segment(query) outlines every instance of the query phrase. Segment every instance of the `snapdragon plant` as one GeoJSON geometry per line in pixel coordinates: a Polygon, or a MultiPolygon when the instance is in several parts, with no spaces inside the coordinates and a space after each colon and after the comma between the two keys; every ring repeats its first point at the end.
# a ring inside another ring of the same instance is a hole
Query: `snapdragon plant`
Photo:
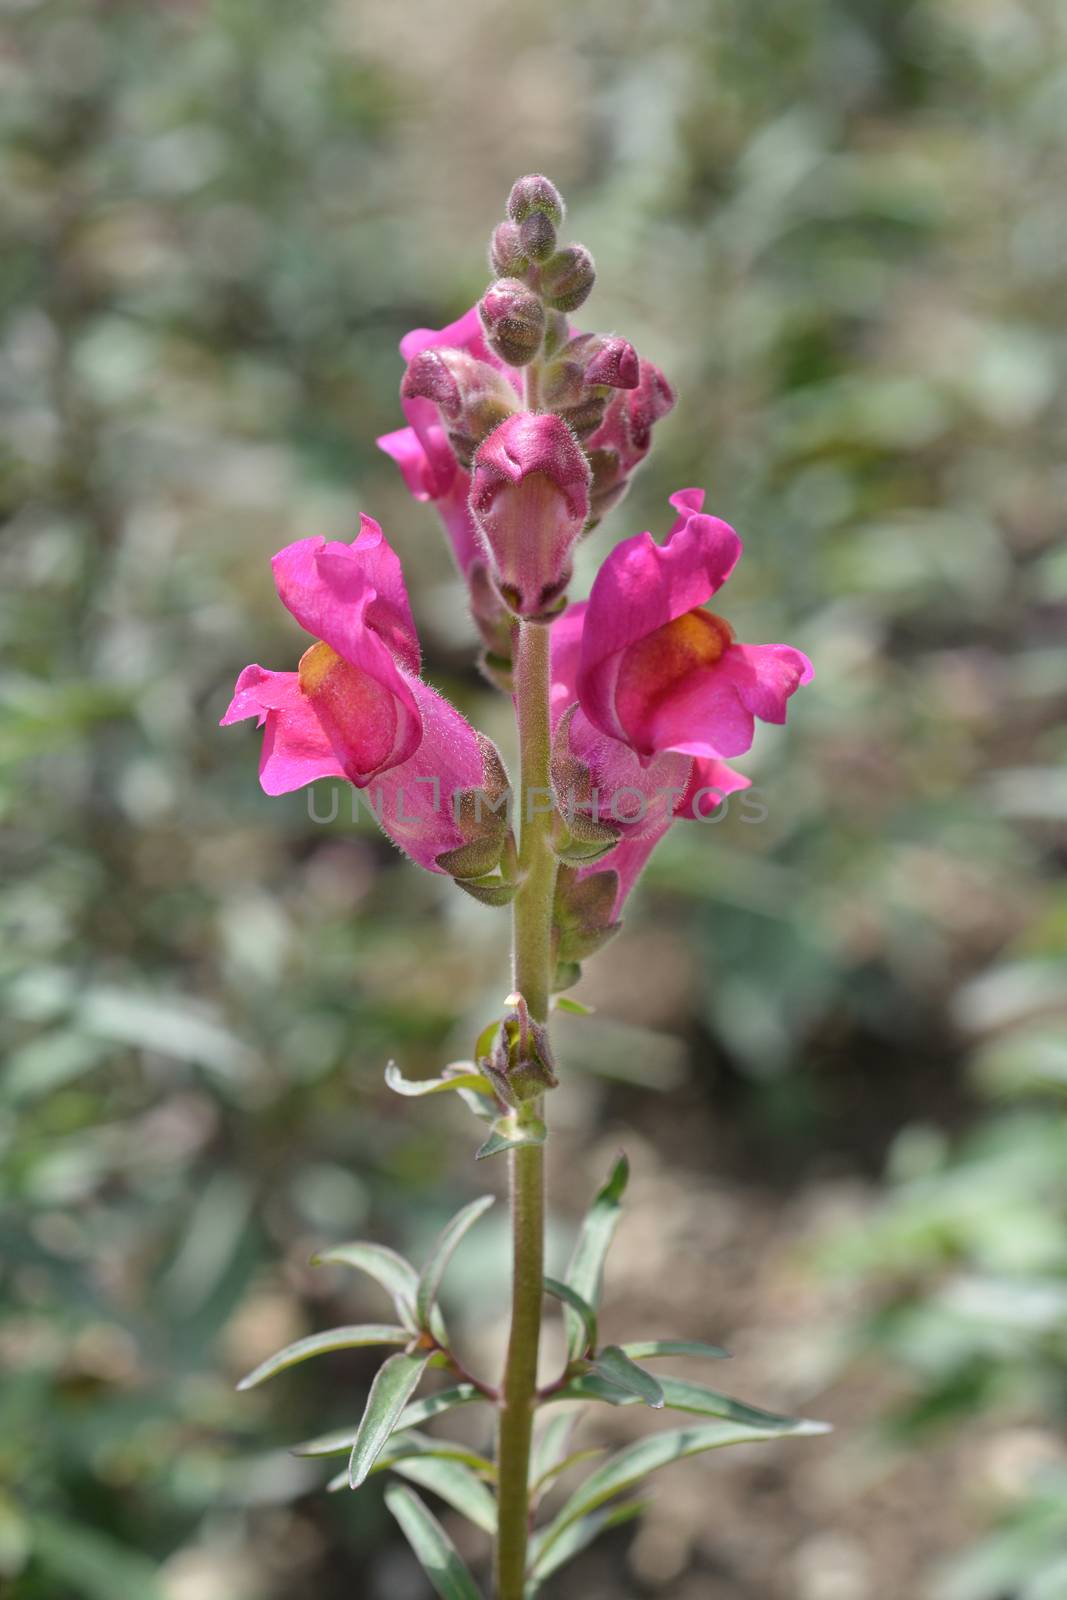
{"type": "Polygon", "coordinates": [[[478,305],[448,328],[412,331],[402,342],[405,427],[380,439],[416,499],[434,504],[465,580],[485,674],[514,704],[520,772],[513,786],[499,751],[420,676],[420,646],[399,560],[376,521],[365,514],[352,544],[307,537],[279,552],[273,563],[279,597],[311,639],[294,672],[246,667],[223,722],[255,717],[263,731],[259,780],[268,794],[285,793],[327,776],[363,789],[382,828],[421,868],[446,875],[487,907],[512,912],[512,989],[471,1053],[430,1081],[408,1081],[392,1063],[386,1081],[401,1095],[458,1094],[485,1127],[477,1158],[506,1154],[510,1176],[512,1255],[510,1330],[504,1371],[496,1382],[468,1371],[457,1355],[438,1300],[450,1256],[493,1199],[473,1200],[448,1223],[420,1269],[380,1244],[358,1241],[323,1253],[374,1278],[394,1301],[393,1323],[336,1328],[296,1342],[247,1375],[248,1388],[316,1354],[359,1346],[394,1347],[375,1377],[359,1422],[299,1447],[306,1456],[348,1456],[334,1485],[359,1489],[373,1473],[393,1474],[386,1498],[438,1594],[448,1600],[473,1600],[482,1593],[442,1526],[410,1484],[442,1499],[493,1539],[496,1600],[526,1600],[599,1533],[640,1509],[628,1493],[656,1466],[726,1445],[822,1432],[821,1425],[767,1413],[698,1383],[656,1375],[646,1363],[672,1357],[723,1357],[718,1346],[675,1341],[602,1342],[597,1309],[606,1254],[618,1222],[629,1168],[620,1156],[582,1224],[564,1280],[544,1275],[546,1104],[558,1081],[549,1027],[552,1006],[619,927],[624,902],[656,844],[677,819],[704,817],[749,781],[727,763],[750,749],[755,719],[782,724],[790,696],[812,676],[806,656],[786,644],[741,644],[725,617],[707,609],[742,554],[735,531],[703,510],[704,491],[684,488],[670,498],[676,518],[661,543],[644,531],[614,546],[584,600],[567,603],[575,546],[623,496],[674,396],[665,376],[621,337],[578,331],[569,323],[594,287],[594,262],[582,244],[558,245],[564,202],[548,178],[533,174],[517,181],[489,246],[493,280],[478,305]],[[677,1410],[697,1420],[644,1438],[596,1466],[545,1521],[538,1511],[558,1477],[585,1457],[569,1447],[575,1411],[565,1400],[677,1410]],[[421,1429],[432,1418],[467,1404],[496,1409],[496,1450],[492,1459],[421,1429]],[[538,1357],[544,1296],[561,1301],[568,1339],[564,1369],[539,1386],[538,1357]],[[425,1374],[446,1372],[448,1385],[416,1397],[425,1374]]]}

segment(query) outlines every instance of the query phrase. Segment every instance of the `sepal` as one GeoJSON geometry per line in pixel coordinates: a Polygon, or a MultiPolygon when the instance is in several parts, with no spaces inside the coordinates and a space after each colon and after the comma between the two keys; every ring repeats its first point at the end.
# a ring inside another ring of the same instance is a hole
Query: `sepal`
{"type": "Polygon", "coordinates": [[[611,919],[618,891],[618,876],[612,871],[600,871],[579,878],[574,868],[564,866],[558,876],[554,912],[554,941],[557,960],[564,962],[580,962],[603,947],[621,929],[622,923],[611,919]]]}
{"type": "Polygon", "coordinates": [[[485,1030],[478,1042],[477,1052],[480,1068],[504,1103],[516,1110],[541,1097],[546,1090],[556,1087],[558,1082],[546,1028],[531,1017],[524,996],[515,993],[505,1002],[510,1008],[491,1032],[485,1030]]]}
{"type": "Polygon", "coordinates": [[[453,795],[454,820],[463,840],[460,845],[439,855],[435,864],[477,899],[492,905],[508,904],[516,889],[517,857],[514,838],[509,822],[510,788],[506,770],[496,748],[486,736],[478,732],[476,736],[483,764],[483,784],[477,788],[458,791],[453,795]]]}
{"type": "Polygon", "coordinates": [[[566,865],[579,866],[592,864],[606,855],[617,845],[620,837],[620,830],[612,824],[597,821],[584,813],[574,812],[566,822],[558,812],[553,821],[552,848],[559,860],[566,865]]]}

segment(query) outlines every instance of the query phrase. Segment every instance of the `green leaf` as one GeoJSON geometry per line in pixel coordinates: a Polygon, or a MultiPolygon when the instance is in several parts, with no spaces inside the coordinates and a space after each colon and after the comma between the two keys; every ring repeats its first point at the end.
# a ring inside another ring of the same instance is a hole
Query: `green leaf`
{"type": "MultiPolygon", "coordinates": [[[[396,1424],[396,1434],[418,1428],[423,1422],[462,1405],[486,1400],[487,1396],[472,1384],[464,1383],[435,1393],[406,1405],[396,1424]]],[[[317,1457],[349,1453],[359,1430],[355,1424],[345,1429],[335,1430],[293,1447],[293,1453],[300,1456],[317,1457]]]]}
{"type": "Polygon", "coordinates": [[[405,1407],[421,1378],[429,1358],[426,1354],[412,1355],[398,1353],[387,1360],[378,1371],[372,1384],[365,1409],[354,1440],[348,1466],[349,1485],[355,1490],[363,1483],[398,1423],[405,1407]]]}
{"type": "Polygon", "coordinates": [[[357,1241],[332,1247],[317,1254],[312,1258],[312,1265],[342,1264],[361,1270],[377,1282],[392,1296],[398,1316],[405,1324],[414,1328],[414,1307],[417,1290],[418,1276],[413,1266],[404,1258],[388,1247],[369,1241],[357,1241]]]}
{"type": "Polygon", "coordinates": [[[571,1525],[598,1508],[615,1495],[624,1492],[659,1467],[690,1456],[736,1444],[764,1441],[786,1435],[811,1436],[829,1431],[825,1424],[803,1422],[784,1428],[757,1428],[726,1422],[719,1422],[653,1434],[622,1450],[582,1483],[546,1530],[538,1551],[538,1562],[571,1525]]]}
{"type": "Polygon", "coordinates": [[[714,1359],[730,1359],[731,1353],[722,1347],[700,1342],[668,1340],[629,1341],[620,1346],[624,1353],[635,1361],[665,1357],[698,1357],[714,1359]]]}
{"type": "Polygon", "coordinates": [[[415,1456],[435,1457],[464,1464],[480,1477],[489,1481],[496,1481],[496,1467],[493,1462],[468,1446],[451,1440],[434,1437],[410,1429],[403,1432],[395,1431],[375,1467],[375,1471],[393,1466],[395,1462],[415,1456]]]}
{"type": "MultiPolygon", "coordinates": [[[[536,1594],[541,1584],[589,1545],[603,1532],[632,1520],[644,1510],[646,1501],[634,1500],[596,1512],[571,1525],[540,1558],[535,1558],[531,1573],[531,1582],[527,1589],[527,1600],[536,1594]]],[[[538,1549],[535,1538],[533,1549],[538,1549]]]]}
{"type": "MultiPolygon", "coordinates": [[[[737,1400],[699,1384],[676,1378],[666,1377],[658,1380],[666,1408],[701,1415],[714,1416],[745,1425],[774,1431],[787,1432],[818,1425],[765,1410],[737,1400]]],[[[601,1400],[614,1405],[636,1404],[636,1396],[625,1392],[618,1377],[607,1378],[594,1373],[572,1379],[564,1388],[549,1397],[553,1400],[601,1400]]]]}
{"type": "Polygon", "coordinates": [[[376,1345],[407,1344],[413,1339],[410,1328],[388,1325],[355,1325],[338,1327],[299,1339],[267,1359],[240,1380],[236,1388],[240,1391],[251,1389],[282,1371],[320,1354],[347,1349],[376,1345]]]}
{"type": "MultiPolygon", "coordinates": [[[[417,1455],[463,1463],[479,1475],[491,1481],[495,1479],[496,1467],[487,1458],[459,1443],[422,1434],[413,1429],[402,1429],[401,1418],[371,1469],[372,1474],[391,1468],[398,1461],[417,1455]]],[[[318,1452],[319,1455],[341,1453],[342,1446],[347,1452],[355,1442],[355,1433],[350,1429],[343,1435],[327,1436],[339,1448],[318,1452]]],[[[342,1473],[327,1484],[329,1490],[348,1486],[347,1473],[342,1473]]]]}
{"type": "Polygon", "coordinates": [[[594,1364],[595,1372],[614,1385],[628,1391],[653,1409],[662,1409],[665,1403],[664,1390],[656,1379],[633,1362],[619,1346],[609,1345],[599,1352],[594,1364]]]}
{"type": "Polygon", "coordinates": [[[580,1016],[590,1016],[595,1014],[596,1008],[569,997],[557,995],[553,1001],[553,1009],[580,1016]]]}
{"type": "Polygon", "coordinates": [[[475,1159],[481,1159],[510,1150],[532,1145],[543,1145],[547,1137],[547,1128],[544,1122],[537,1119],[531,1119],[521,1122],[513,1114],[495,1118],[489,1136],[476,1153],[475,1159]]]}
{"type": "Polygon", "coordinates": [[[398,1428],[415,1428],[423,1422],[457,1407],[476,1402],[485,1402],[488,1397],[471,1383],[462,1383],[415,1401],[407,1407],[401,1417],[398,1428]]]}
{"type": "Polygon", "coordinates": [[[581,1355],[588,1351],[596,1351],[598,1341],[597,1318],[595,1310],[577,1291],[568,1284],[546,1276],[544,1280],[544,1291],[565,1303],[580,1318],[584,1334],[584,1342],[577,1354],[581,1355]]]}
{"type": "Polygon", "coordinates": [[[531,1486],[538,1484],[568,1453],[569,1441],[577,1418],[574,1412],[558,1412],[547,1417],[534,1437],[530,1458],[529,1481],[531,1486]]]}
{"type": "Polygon", "coordinates": [[[464,1235],[494,1202],[494,1196],[483,1196],[464,1207],[449,1221],[438,1237],[419,1278],[416,1296],[416,1318],[420,1327],[427,1328],[445,1270],[452,1255],[464,1235]]]}
{"type": "Polygon", "coordinates": [[[542,1498],[556,1478],[580,1463],[603,1455],[607,1448],[602,1446],[595,1446],[573,1451],[551,1466],[537,1479],[531,1484],[530,1491],[531,1498],[542,1498]]]}
{"type": "Polygon", "coordinates": [[[386,1504],[400,1526],[440,1600],[483,1600],[469,1571],[442,1527],[417,1496],[402,1485],[393,1483],[386,1491],[386,1504]]]}
{"type": "Polygon", "coordinates": [[[409,1097],[416,1097],[464,1089],[492,1098],[493,1092],[488,1080],[479,1072],[473,1070],[469,1072],[459,1071],[436,1078],[417,1080],[405,1079],[395,1062],[388,1062],[385,1071],[385,1079],[388,1087],[398,1094],[409,1097]]]}
{"type": "MultiPolygon", "coordinates": [[[[566,1275],[566,1282],[595,1310],[599,1305],[605,1258],[619,1220],[621,1199],[629,1177],[629,1165],[625,1154],[620,1154],[604,1187],[600,1190],[584,1220],[566,1275]]],[[[568,1335],[568,1352],[571,1359],[577,1359],[583,1352],[584,1325],[577,1313],[568,1311],[565,1315],[568,1335]]]]}
{"type": "Polygon", "coordinates": [[[497,1523],[496,1502],[492,1493],[470,1467],[459,1461],[428,1455],[412,1455],[392,1462],[391,1470],[422,1487],[431,1490],[485,1533],[495,1537],[497,1523]]]}

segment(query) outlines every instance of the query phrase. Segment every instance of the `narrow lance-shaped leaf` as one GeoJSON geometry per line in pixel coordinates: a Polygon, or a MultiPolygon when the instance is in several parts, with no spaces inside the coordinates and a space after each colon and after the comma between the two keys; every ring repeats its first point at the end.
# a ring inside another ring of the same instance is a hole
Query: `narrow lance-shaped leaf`
{"type": "MultiPolygon", "coordinates": [[[[620,1154],[604,1187],[600,1190],[584,1220],[566,1275],[566,1282],[594,1309],[598,1308],[600,1296],[605,1258],[619,1220],[621,1200],[629,1177],[629,1166],[625,1154],[620,1154]]],[[[571,1359],[579,1357],[583,1350],[584,1327],[577,1313],[567,1311],[566,1316],[568,1336],[568,1352],[571,1359]]]]}
{"type": "Polygon", "coordinates": [[[355,1325],[333,1328],[298,1340],[268,1358],[242,1379],[236,1387],[241,1391],[248,1390],[280,1372],[320,1354],[366,1346],[409,1343],[412,1337],[411,1329],[390,1325],[355,1325]]]}
{"type": "Polygon", "coordinates": [[[356,1241],[328,1248],[312,1257],[312,1265],[338,1264],[350,1266],[362,1271],[381,1285],[392,1296],[399,1318],[414,1329],[414,1310],[418,1276],[413,1266],[403,1257],[388,1247],[369,1241],[356,1241]]]}
{"type": "MultiPolygon", "coordinates": [[[[771,1412],[735,1399],[697,1383],[665,1376],[658,1381],[666,1408],[701,1415],[712,1416],[754,1427],[783,1433],[798,1430],[809,1425],[806,1421],[771,1412]]],[[[601,1400],[614,1405],[635,1404],[637,1397],[620,1386],[617,1379],[608,1380],[595,1372],[572,1379],[564,1388],[548,1398],[566,1400],[601,1400]]]]}
{"type": "Polygon", "coordinates": [[[730,1352],[723,1347],[696,1341],[664,1340],[648,1340],[644,1341],[629,1341],[619,1346],[625,1354],[635,1361],[669,1357],[693,1357],[713,1359],[730,1359],[730,1352]]]}
{"type": "Polygon", "coordinates": [[[577,1291],[568,1284],[546,1276],[544,1280],[544,1287],[546,1292],[561,1301],[580,1318],[584,1334],[584,1341],[578,1355],[583,1354],[587,1351],[595,1351],[598,1340],[597,1318],[595,1310],[577,1291]]]}
{"type": "MultiPolygon", "coordinates": [[[[462,1464],[486,1482],[495,1482],[496,1470],[494,1464],[485,1457],[467,1446],[447,1439],[432,1437],[413,1430],[400,1431],[398,1426],[387,1440],[372,1468],[369,1476],[394,1468],[398,1462],[418,1457],[438,1459],[445,1462],[462,1464]]],[[[327,1485],[329,1492],[348,1486],[347,1471],[331,1479],[327,1485]]]]}
{"type": "Polygon", "coordinates": [[[391,1470],[412,1482],[433,1492],[489,1536],[495,1536],[497,1523],[496,1500],[483,1481],[463,1462],[430,1455],[411,1455],[391,1463],[391,1470]]]}
{"type": "Polygon", "coordinates": [[[536,1537],[532,1545],[535,1557],[531,1570],[531,1581],[526,1590],[527,1600],[536,1595],[544,1581],[591,1544],[605,1531],[629,1522],[642,1513],[647,1502],[635,1500],[598,1511],[572,1524],[538,1559],[536,1537]]]}
{"type": "Polygon", "coordinates": [[[629,1358],[619,1346],[609,1345],[599,1352],[594,1364],[595,1372],[610,1382],[631,1393],[644,1403],[655,1409],[662,1409],[665,1402],[664,1391],[658,1381],[629,1358]]]}
{"type": "Polygon", "coordinates": [[[529,1482],[531,1486],[535,1485],[566,1456],[576,1419],[575,1412],[557,1412],[547,1416],[540,1425],[533,1441],[530,1455],[529,1482]]]}
{"type": "MultiPolygon", "coordinates": [[[[437,1392],[407,1405],[397,1422],[396,1431],[413,1429],[435,1416],[469,1403],[486,1400],[486,1396],[472,1384],[465,1383],[437,1392]]],[[[332,1431],[292,1447],[292,1454],[307,1457],[322,1457],[350,1452],[358,1430],[357,1424],[346,1428],[332,1431]]]]}
{"type": "Polygon", "coordinates": [[[759,1429],[725,1421],[654,1434],[619,1452],[581,1484],[547,1529],[539,1549],[539,1559],[573,1523],[594,1511],[615,1495],[624,1492],[659,1467],[692,1455],[736,1444],[765,1441],[784,1436],[811,1436],[829,1431],[824,1423],[805,1422],[778,1429],[769,1428],[759,1429]]]}
{"type": "Polygon", "coordinates": [[[428,1327],[443,1276],[452,1255],[464,1235],[494,1202],[494,1196],[483,1196],[464,1207],[446,1224],[433,1247],[419,1279],[416,1297],[416,1316],[420,1327],[428,1327]]]}
{"type": "Polygon", "coordinates": [[[365,1480],[397,1424],[406,1405],[423,1374],[429,1358],[426,1354],[412,1355],[399,1353],[387,1359],[376,1375],[369,1393],[366,1407],[354,1440],[348,1468],[349,1482],[353,1489],[358,1488],[365,1480]]]}
{"type": "Polygon", "coordinates": [[[468,1569],[440,1524],[416,1495],[401,1484],[391,1484],[386,1491],[386,1504],[400,1526],[440,1600],[483,1600],[468,1569]]]}
{"type": "Polygon", "coordinates": [[[530,1494],[532,1499],[542,1498],[554,1481],[575,1466],[605,1454],[606,1446],[592,1446],[572,1452],[550,1467],[537,1479],[531,1483],[530,1494]]]}
{"type": "Polygon", "coordinates": [[[461,1090],[467,1090],[492,1099],[493,1091],[487,1079],[478,1071],[473,1068],[469,1071],[458,1070],[437,1078],[418,1080],[406,1079],[395,1062],[389,1062],[385,1070],[385,1079],[388,1087],[397,1093],[406,1097],[421,1097],[427,1095],[461,1090]]]}

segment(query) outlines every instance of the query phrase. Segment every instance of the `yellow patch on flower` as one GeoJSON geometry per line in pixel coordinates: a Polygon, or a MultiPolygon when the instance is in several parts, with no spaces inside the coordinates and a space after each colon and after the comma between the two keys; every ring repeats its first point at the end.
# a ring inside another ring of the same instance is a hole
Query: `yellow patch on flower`
{"type": "Polygon", "coordinates": [[[386,759],[392,750],[397,721],[396,705],[392,692],[366,671],[346,660],[327,644],[319,640],[306,651],[299,662],[298,673],[301,690],[310,701],[325,731],[353,776],[374,772],[386,759]]]}

